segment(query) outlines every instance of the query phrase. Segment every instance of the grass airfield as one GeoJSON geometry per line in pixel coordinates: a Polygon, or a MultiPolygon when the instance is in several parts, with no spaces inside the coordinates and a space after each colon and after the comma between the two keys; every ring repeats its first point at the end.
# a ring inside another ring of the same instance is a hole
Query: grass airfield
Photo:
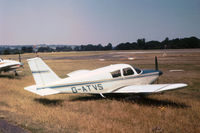
{"type": "MultiPolygon", "coordinates": [[[[66,74],[72,71],[83,69],[93,69],[112,64],[123,63],[127,63],[142,69],[154,69],[154,56],[158,56],[159,69],[165,73],[159,78],[159,83],[187,83],[188,87],[178,90],[166,92],[161,94],[151,95],[145,97],[141,97],[133,95],[118,95],[114,96],[108,95],[106,99],[102,98],[98,95],[78,94],[61,94],[42,97],[24,90],[23,88],[30,85],[35,84],[31,73],[27,63],[26,59],[35,57],[35,54],[21,54],[24,67],[18,77],[12,76],[15,74],[9,73],[3,73],[0,77],[0,119],[4,119],[8,122],[33,132],[45,132],[68,132],[72,133],[81,132],[111,132],[115,133],[120,132],[134,133],[143,132],[158,133],[173,132],[196,133],[200,132],[200,49],[190,49],[188,50],[170,50],[162,51],[158,50],[138,51],[114,51],[92,52],[76,52],[54,53],[38,53],[51,68],[62,78],[66,77],[66,74]],[[168,70],[177,70],[177,69],[182,71],[171,72],[168,70]],[[128,60],[128,58],[133,58],[133,60],[128,60]]],[[[18,60],[18,55],[0,56],[6,60],[9,58],[18,60]]]]}

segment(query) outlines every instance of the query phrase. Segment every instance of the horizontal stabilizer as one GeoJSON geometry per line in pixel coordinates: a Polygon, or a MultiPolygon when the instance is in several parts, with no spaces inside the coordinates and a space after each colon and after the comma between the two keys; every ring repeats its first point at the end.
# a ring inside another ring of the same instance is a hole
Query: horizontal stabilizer
{"type": "Polygon", "coordinates": [[[37,90],[36,85],[32,85],[32,86],[25,87],[24,89],[33,93],[37,94],[41,96],[52,95],[52,94],[56,94],[61,93],[59,91],[52,89],[43,89],[37,90]]]}
{"type": "Polygon", "coordinates": [[[161,84],[145,85],[133,85],[124,87],[114,91],[111,93],[155,93],[164,91],[176,89],[180,88],[185,87],[188,85],[183,83],[178,83],[176,84],[161,84]]]}

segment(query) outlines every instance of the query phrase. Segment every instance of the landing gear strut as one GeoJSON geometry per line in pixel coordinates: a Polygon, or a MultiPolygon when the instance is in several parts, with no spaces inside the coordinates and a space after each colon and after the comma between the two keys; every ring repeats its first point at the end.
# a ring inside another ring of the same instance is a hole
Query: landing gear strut
{"type": "Polygon", "coordinates": [[[16,77],[17,75],[18,77],[18,75],[17,71],[14,71],[16,77]]]}
{"type": "Polygon", "coordinates": [[[102,93],[98,93],[104,98],[106,98],[102,93]]]}

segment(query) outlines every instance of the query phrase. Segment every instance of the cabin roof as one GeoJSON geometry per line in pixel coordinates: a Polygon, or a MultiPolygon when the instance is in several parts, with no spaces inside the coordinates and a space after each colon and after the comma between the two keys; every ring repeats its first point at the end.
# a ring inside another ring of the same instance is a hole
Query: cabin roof
{"type": "Polygon", "coordinates": [[[113,64],[115,65],[111,65],[104,67],[99,68],[91,71],[94,72],[111,72],[122,69],[122,68],[126,68],[129,67],[133,68],[131,65],[127,64],[113,64]]]}

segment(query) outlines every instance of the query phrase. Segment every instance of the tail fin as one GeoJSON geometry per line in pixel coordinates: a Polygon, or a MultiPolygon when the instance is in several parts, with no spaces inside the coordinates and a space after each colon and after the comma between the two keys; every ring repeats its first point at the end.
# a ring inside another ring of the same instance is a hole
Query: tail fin
{"type": "Polygon", "coordinates": [[[58,80],[60,80],[60,78],[47,66],[41,58],[36,57],[36,58],[29,59],[27,60],[30,68],[32,72],[33,76],[37,86],[42,86],[52,82],[54,82],[58,80]]]}

